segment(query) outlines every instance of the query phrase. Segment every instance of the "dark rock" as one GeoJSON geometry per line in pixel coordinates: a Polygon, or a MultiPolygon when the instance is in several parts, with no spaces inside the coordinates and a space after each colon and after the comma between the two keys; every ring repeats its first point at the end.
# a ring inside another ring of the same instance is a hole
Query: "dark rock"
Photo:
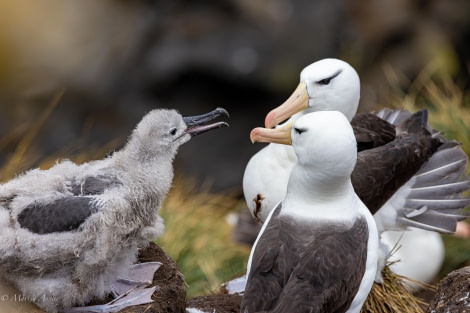
{"type": "Polygon", "coordinates": [[[465,267],[460,269],[459,269],[452,272],[442,279],[438,286],[438,289],[426,312],[429,313],[444,313],[453,312],[466,313],[470,312],[470,267],[465,267]]]}

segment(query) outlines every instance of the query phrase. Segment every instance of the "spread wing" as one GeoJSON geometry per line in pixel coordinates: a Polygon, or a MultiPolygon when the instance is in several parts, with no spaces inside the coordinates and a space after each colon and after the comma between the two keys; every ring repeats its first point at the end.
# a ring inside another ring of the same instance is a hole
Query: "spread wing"
{"type": "Polygon", "coordinates": [[[423,126],[423,117],[420,111],[407,120],[400,125],[404,130],[396,136],[395,140],[376,148],[363,151],[359,153],[356,165],[351,178],[355,191],[371,212],[373,214],[406,182],[412,177],[438,148],[441,144],[440,140],[433,137],[423,126]]]}
{"type": "Polygon", "coordinates": [[[469,159],[458,143],[444,139],[437,130],[432,129],[427,122],[427,114],[425,110],[412,114],[406,110],[392,110],[384,109],[377,113],[377,116],[396,126],[397,136],[394,142],[389,142],[386,146],[359,153],[357,165],[352,177],[353,183],[356,191],[373,214],[380,229],[404,229],[409,226],[445,233],[454,233],[457,221],[465,219],[468,215],[461,211],[470,204],[468,193],[470,189],[470,176],[464,174],[469,159]]]}

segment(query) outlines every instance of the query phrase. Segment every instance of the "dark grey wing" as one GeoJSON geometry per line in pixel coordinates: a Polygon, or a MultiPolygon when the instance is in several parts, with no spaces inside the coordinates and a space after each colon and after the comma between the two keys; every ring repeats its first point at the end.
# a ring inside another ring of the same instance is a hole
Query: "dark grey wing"
{"type": "Polygon", "coordinates": [[[251,268],[241,305],[241,312],[246,313],[267,311],[272,312],[291,312],[295,307],[295,312],[346,312],[359,288],[365,269],[367,254],[368,228],[365,219],[359,218],[353,227],[347,230],[341,225],[328,225],[320,227],[299,223],[292,219],[278,219],[275,212],[264,233],[259,239],[253,256],[251,268]]]}
{"type": "Polygon", "coordinates": [[[97,208],[90,197],[81,197],[67,196],[46,204],[40,203],[32,203],[24,209],[21,212],[18,216],[18,221],[22,228],[26,228],[32,232],[39,234],[45,234],[57,232],[72,231],[78,229],[81,224],[91,215],[97,211],[97,208]]]}
{"type": "MultiPolygon", "coordinates": [[[[334,312],[341,313],[347,311],[359,289],[365,270],[367,255],[368,227],[365,218],[358,218],[352,228],[344,229],[342,225],[329,225],[316,230],[311,243],[306,242],[300,243],[303,248],[301,261],[292,268],[290,276],[280,295],[273,312],[289,312],[292,308],[296,308],[296,312],[334,312]]],[[[308,228],[301,232],[308,237],[308,228]]],[[[296,223],[292,223],[292,227],[300,227],[296,223]]]]}
{"type": "Polygon", "coordinates": [[[46,234],[55,232],[72,231],[78,229],[87,218],[98,210],[97,206],[95,205],[91,196],[101,194],[107,189],[118,187],[122,184],[114,175],[98,175],[96,176],[89,176],[79,181],[75,181],[70,184],[69,190],[72,194],[55,200],[49,203],[37,202],[31,204],[24,208],[18,216],[18,221],[23,228],[27,228],[32,232],[40,234],[46,234]]]}
{"type": "Polygon", "coordinates": [[[280,232],[278,220],[278,215],[281,207],[280,203],[276,208],[269,222],[262,235],[257,242],[255,251],[253,254],[249,277],[247,279],[247,283],[241,305],[241,312],[258,312],[268,310],[275,304],[282,290],[284,278],[284,265],[277,259],[278,255],[283,248],[278,235],[280,232]]]}
{"type": "Polygon", "coordinates": [[[470,186],[470,175],[465,174],[467,166],[468,160],[467,156],[458,143],[451,141],[442,144],[425,165],[421,167],[414,177],[414,182],[408,191],[409,193],[403,208],[397,208],[397,219],[402,225],[407,226],[417,227],[428,230],[437,231],[443,233],[451,233],[455,232],[457,221],[465,219],[469,214],[461,211],[470,204],[470,198],[469,194],[470,186]]]}
{"type": "Polygon", "coordinates": [[[122,183],[118,179],[118,178],[112,175],[99,175],[95,176],[90,176],[86,177],[81,181],[75,181],[71,184],[70,189],[73,195],[77,196],[78,195],[94,195],[103,194],[104,190],[120,186],[122,183]]]}
{"type": "Polygon", "coordinates": [[[400,124],[402,132],[397,135],[395,140],[377,148],[366,150],[359,153],[356,165],[351,177],[355,191],[368,208],[372,214],[375,214],[386,201],[406,182],[412,177],[438,148],[442,143],[440,139],[434,138],[425,128],[427,115],[419,111],[400,124]]]}
{"type": "Polygon", "coordinates": [[[394,141],[396,133],[395,126],[379,117],[370,113],[362,113],[354,116],[351,122],[358,146],[358,152],[384,145],[389,142],[394,141]]]}

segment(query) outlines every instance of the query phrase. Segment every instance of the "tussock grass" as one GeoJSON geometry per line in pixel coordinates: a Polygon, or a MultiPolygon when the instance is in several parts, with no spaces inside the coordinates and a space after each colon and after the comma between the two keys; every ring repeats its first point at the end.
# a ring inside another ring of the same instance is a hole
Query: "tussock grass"
{"type": "Polygon", "coordinates": [[[441,73],[439,62],[432,62],[412,81],[387,66],[384,70],[392,88],[390,93],[384,96],[384,103],[390,107],[403,107],[413,112],[425,108],[429,110],[429,122],[432,127],[442,132],[447,139],[455,140],[461,143],[465,152],[470,156],[470,93],[459,86],[449,75],[441,73]]]}
{"type": "Polygon", "coordinates": [[[427,304],[409,292],[406,288],[407,281],[409,282],[418,283],[422,288],[434,290],[436,289],[432,286],[421,283],[396,274],[390,270],[389,266],[385,266],[382,272],[384,281],[383,284],[374,283],[369,295],[361,310],[361,313],[422,313],[427,304]]]}
{"type": "Polygon", "coordinates": [[[227,220],[228,216],[242,207],[245,203],[231,195],[210,193],[207,186],[198,188],[193,182],[177,176],[174,185],[160,211],[165,223],[165,232],[157,242],[177,263],[183,273],[187,284],[188,298],[212,293],[216,291],[220,284],[245,271],[248,257],[250,251],[248,247],[235,243],[232,239],[232,227],[227,220]]]}
{"type": "MultiPolygon", "coordinates": [[[[38,132],[59,102],[63,95],[64,90],[62,90],[55,95],[41,115],[28,129],[24,130],[24,134],[21,129],[19,133],[23,133],[21,139],[18,143],[12,156],[7,163],[3,165],[0,171],[0,176],[6,179],[11,178],[18,170],[23,171],[33,164],[30,163],[37,161],[37,157],[27,156],[27,152],[31,146],[33,141],[36,137],[38,132]]],[[[0,142],[0,148],[5,145],[15,137],[11,134],[2,138],[0,142]]]]}
{"type": "Polygon", "coordinates": [[[441,279],[454,270],[468,266],[470,266],[470,240],[466,238],[459,238],[452,236],[443,236],[445,248],[445,253],[444,262],[442,267],[439,273],[439,278],[441,279]]]}
{"type": "Polygon", "coordinates": [[[112,140],[107,144],[100,147],[92,146],[85,147],[87,143],[83,140],[71,143],[55,153],[45,156],[35,149],[34,143],[37,136],[41,129],[48,120],[50,116],[59,103],[65,91],[61,89],[48,104],[42,113],[32,124],[25,127],[24,124],[18,127],[0,138],[0,151],[13,142],[17,142],[16,146],[14,151],[5,163],[0,166],[0,181],[7,181],[15,176],[35,167],[46,169],[54,165],[58,160],[65,159],[69,159],[79,164],[92,160],[104,157],[108,152],[122,144],[124,138],[117,138],[112,140]]]}

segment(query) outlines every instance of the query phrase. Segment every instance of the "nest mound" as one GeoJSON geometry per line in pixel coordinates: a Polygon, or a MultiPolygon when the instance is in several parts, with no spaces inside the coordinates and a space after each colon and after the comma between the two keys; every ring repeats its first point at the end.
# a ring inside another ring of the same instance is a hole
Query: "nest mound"
{"type": "Polygon", "coordinates": [[[240,308],[241,300],[242,296],[235,294],[214,294],[212,295],[196,297],[188,301],[187,306],[189,308],[195,308],[205,312],[230,313],[240,313],[240,308]]]}
{"type": "MultiPolygon", "coordinates": [[[[177,265],[159,246],[154,243],[150,243],[148,247],[139,252],[139,263],[152,262],[159,262],[163,264],[155,273],[152,284],[159,287],[152,296],[152,303],[129,307],[119,311],[119,313],[160,313],[164,312],[171,313],[180,313],[185,312],[186,304],[186,294],[184,278],[177,265]]],[[[109,298],[91,303],[90,305],[107,303],[114,298],[109,298]]]]}

